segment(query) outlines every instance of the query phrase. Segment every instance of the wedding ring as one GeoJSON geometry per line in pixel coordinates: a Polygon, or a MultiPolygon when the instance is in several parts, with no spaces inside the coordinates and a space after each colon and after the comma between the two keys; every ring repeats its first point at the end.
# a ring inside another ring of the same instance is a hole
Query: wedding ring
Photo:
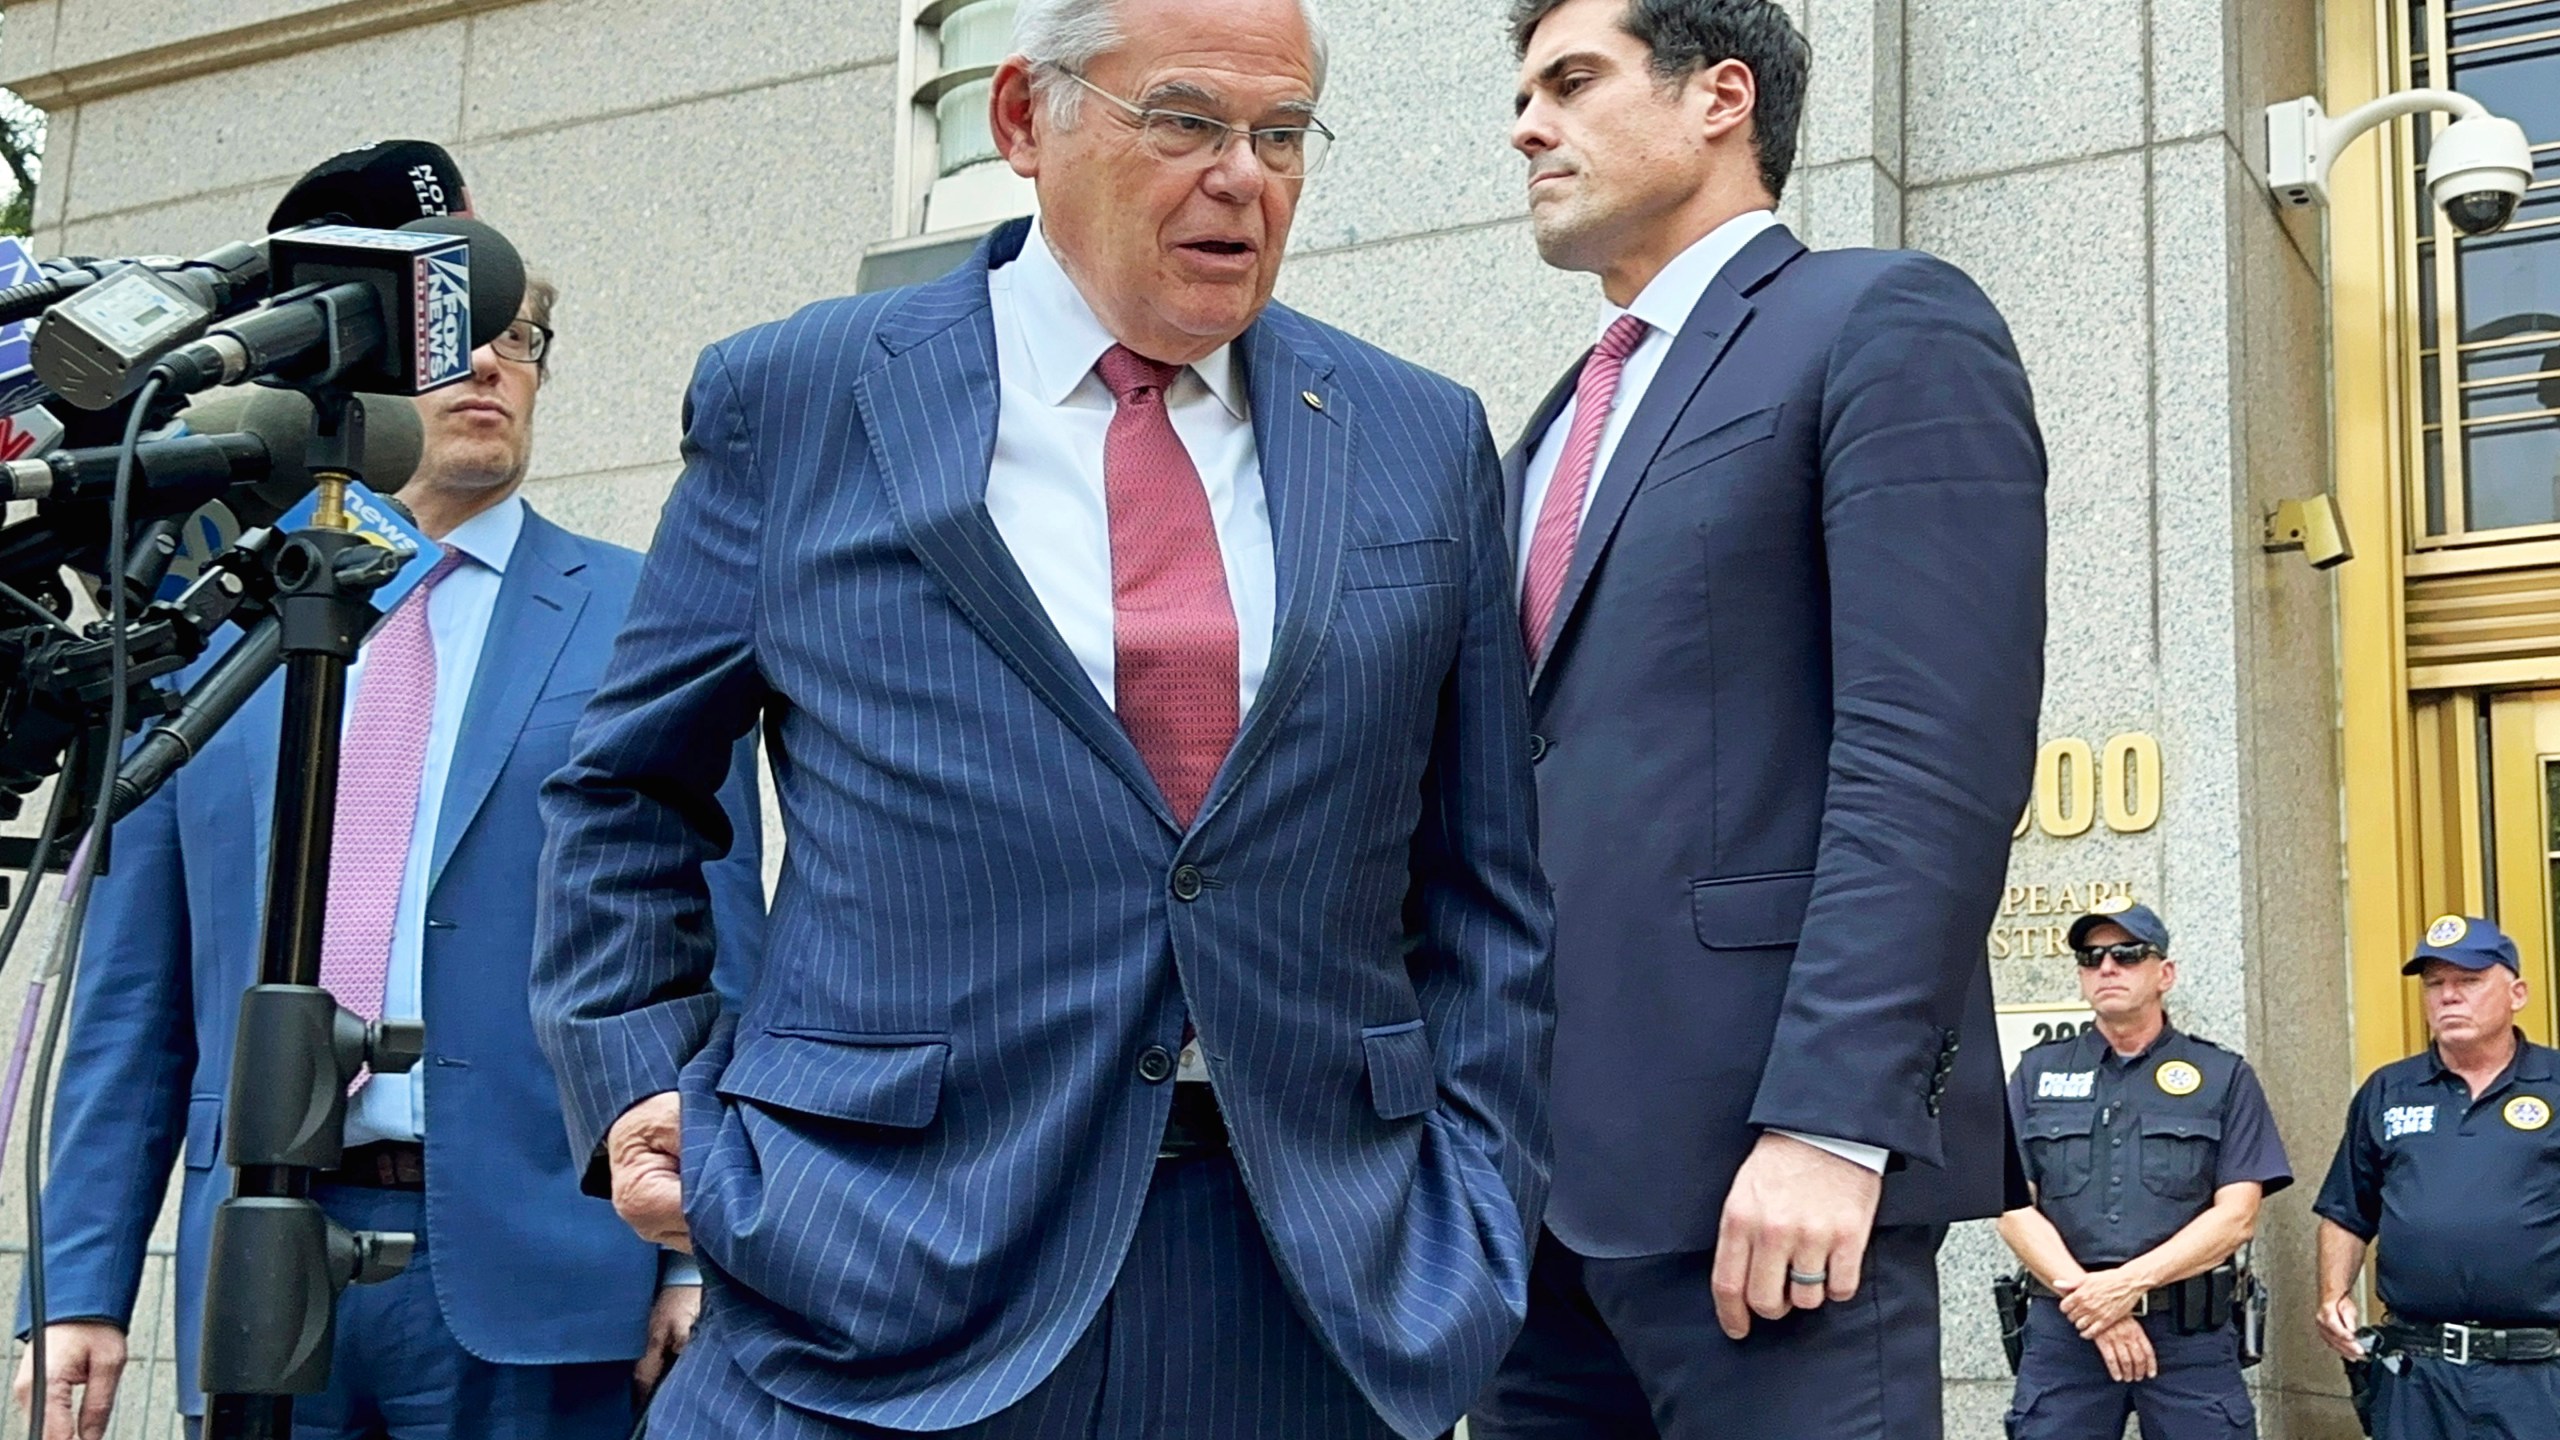
{"type": "Polygon", "coordinates": [[[1826,1285],[1828,1278],[1827,1271],[1809,1273],[1798,1270],[1790,1266],[1787,1272],[1788,1281],[1795,1286],[1821,1287],[1826,1285]]]}

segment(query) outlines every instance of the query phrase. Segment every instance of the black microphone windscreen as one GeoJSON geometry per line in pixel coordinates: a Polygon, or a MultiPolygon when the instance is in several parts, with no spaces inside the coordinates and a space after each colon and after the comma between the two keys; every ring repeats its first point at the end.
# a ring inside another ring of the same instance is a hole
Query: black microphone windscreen
{"type": "Polygon", "coordinates": [[[305,173],[288,192],[270,217],[268,229],[274,231],[325,219],[367,228],[390,229],[422,216],[470,215],[468,196],[458,167],[444,148],[423,140],[385,141],[329,158],[305,173]]]}
{"type": "Polygon", "coordinates": [[[442,217],[417,219],[402,225],[401,229],[463,236],[468,239],[472,294],[472,348],[476,350],[493,342],[515,321],[525,293],[526,275],[519,253],[499,230],[485,222],[470,218],[442,217]]]}
{"type": "MultiPolygon", "coordinates": [[[[304,460],[315,412],[309,398],[298,391],[246,384],[214,391],[190,405],[181,417],[198,433],[250,433],[264,440],[275,469],[267,479],[247,488],[254,493],[231,506],[243,525],[270,523],[299,501],[314,485],[304,460]]],[[[356,467],[368,487],[381,494],[395,493],[414,475],[423,453],[423,424],[415,403],[403,397],[367,395],[352,402],[365,407],[365,435],[356,467]]]]}

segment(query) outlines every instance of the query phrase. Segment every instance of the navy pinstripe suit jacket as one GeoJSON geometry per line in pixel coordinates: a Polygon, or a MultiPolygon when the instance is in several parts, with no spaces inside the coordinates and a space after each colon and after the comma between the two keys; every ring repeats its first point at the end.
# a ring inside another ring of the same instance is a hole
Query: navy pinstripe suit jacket
{"type": "Polygon", "coordinates": [[[1129,739],[1048,620],[983,507],[998,405],[987,273],[1020,251],[1018,224],[941,282],[820,304],[707,350],[688,399],[687,460],[575,759],[549,786],[549,904],[535,1010],[582,1151],[632,1102],[682,1083],[687,1219],[715,1278],[713,1321],[754,1381],[790,1404],[900,1430],[962,1426],[1000,1410],[1042,1381],[1100,1307],[1139,1217],[1173,1092],[1134,1064],[1194,1021],[1264,1230],[1301,1311],[1385,1418],[1405,1435],[1437,1434],[1472,1400],[1517,1331],[1546,1183],[1551,904],[1536,862],[1524,675],[1494,452],[1479,403],[1461,388],[1275,304],[1239,342],[1275,535],[1279,614],[1269,675],[1195,824],[1179,830],[1129,739]],[[762,972],[735,1021],[718,1018],[701,867],[728,838],[715,796],[733,739],[762,721],[788,841],[762,972]],[[1185,901],[1169,881],[1185,865],[1204,883],[1185,901]]]}

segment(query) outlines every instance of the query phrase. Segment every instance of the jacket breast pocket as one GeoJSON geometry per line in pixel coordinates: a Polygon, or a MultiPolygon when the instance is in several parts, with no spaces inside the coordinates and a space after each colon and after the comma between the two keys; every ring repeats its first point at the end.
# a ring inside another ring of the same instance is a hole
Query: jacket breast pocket
{"type": "Polygon", "coordinates": [[[2031,1111],[2019,1131],[2030,1178],[2036,1186],[2040,1201],[2075,1195],[2087,1187],[2093,1172],[2095,1113],[2092,1105],[2031,1111]]]}
{"type": "Polygon", "coordinates": [[[581,718],[594,693],[593,686],[578,690],[541,697],[527,712],[523,730],[532,731],[552,726],[573,724],[581,718]]]}
{"type": "Polygon", "coordinates": [[[1785,407],[1782,403],[1755,410],[1670,445],[1657,454],[1648,468],[1644,488],[1651,489],[1694,476],[1741,450],[1776,435],[1785,407]]]}
{"type": "Polygon", "coordinates": [[[2145,1116],[2141,1123],[2141,1177],[2146,1189],[2164,1198],[2178,1200],[2202,1199],[2210,1187],[2222,1130],[2217,1116],[2145,1116]]]}
{"type": "Polygon", "coordinates": [[[1456,540],[1444,536],[1350,547],[1343,554],[1342,587],[1345,591],[1455,585],[1459,570],[1459,548],[1456,540]]]}
{"type": "Polygon", "coordinates": [[[1794,946],[1799,940],[1813,884],[1813,871],[1799,871],[1697,881],[1692,884],[1693,926],[1702,945],[1713,950],[1777,949],[1794,946]]]}
{"type": "Polygon", "coordinates": [[[767,1109],[894,1130],[921,1130],[938,1113],[949,1050],[947,1037],[919,1035],[879,1036],[775,1030],[742,1043],[712,1088],[723,1098],[748,1101],[767,1109]]]}

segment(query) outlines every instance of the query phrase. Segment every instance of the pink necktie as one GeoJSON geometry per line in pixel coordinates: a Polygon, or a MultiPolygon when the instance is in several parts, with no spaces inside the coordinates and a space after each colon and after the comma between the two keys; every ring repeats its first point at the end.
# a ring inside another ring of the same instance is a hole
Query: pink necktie
{"type": "Polygon", "coordinates": [[[1626,361],[1649,331],[1645,321],[1627,313],[1610,326],[1584,366],[1577,384],[1574,419],[1547,489],[1530,544],[1523,591],[1523,630],[1532,666],[1541,658],[1574,556],[1595,464],[1626,361]]]}
{"type": "Polygon", "coordinates": [[[1107,432],[1104,464],[1114,595],[1115,711],[1182,825],[1189,826],[1234,741],[1240,721],[1238,630],[1214,523],[1200,476],[1170,421],[1163,397],[1182,367],[1157,363],[1115,344],[1096,367],[1118,404],[1107,432]]]}
{"type": "MultiPolygon", "coordinates": [[[[364,669],[344,736],[334,824],[320,983],[343,1007],[368,1020],[380,1018],[384,1004],[393,924],[410,852],[436,687],[436,663],[427,614],[428,595],[464,558],[459,550],[448,550],[420,585],[383,619],[363,649],[364,669]]],[[[356,1089],[370,1076],[359,1074],[356,1089]]]]}

